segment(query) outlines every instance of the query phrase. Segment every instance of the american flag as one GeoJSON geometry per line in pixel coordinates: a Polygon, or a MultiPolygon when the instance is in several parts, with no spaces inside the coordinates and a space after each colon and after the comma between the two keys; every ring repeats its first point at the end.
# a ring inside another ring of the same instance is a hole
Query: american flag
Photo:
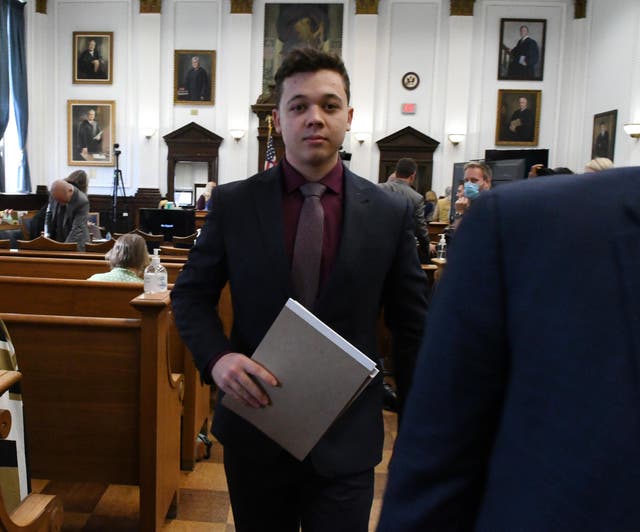
{"type": "Polygon", "coordinates": [[[264,170],[274,167],[276,164],[276,153],[273,142],[273,138],[270,133],[269,135],[266,150],[265,160],[264,165],[264,170]]]}

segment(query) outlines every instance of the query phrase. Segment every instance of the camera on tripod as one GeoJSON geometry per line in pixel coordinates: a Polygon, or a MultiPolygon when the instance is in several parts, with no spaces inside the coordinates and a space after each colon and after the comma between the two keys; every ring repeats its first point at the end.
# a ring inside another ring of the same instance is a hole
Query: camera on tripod
{"type": "Polygon", "coordinates": [[[113,146],[114,150],[114,154],[117,158],[121,153],[121,150],[118,149],[120,145],[118,144],[120,143],[115,143],[113,146]]]}

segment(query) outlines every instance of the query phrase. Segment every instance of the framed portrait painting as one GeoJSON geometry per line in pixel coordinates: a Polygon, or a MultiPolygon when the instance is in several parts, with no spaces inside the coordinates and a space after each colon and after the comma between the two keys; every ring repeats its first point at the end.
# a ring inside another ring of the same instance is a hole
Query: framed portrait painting
{"type": "Polygon", "coordinates": [[[495,145],[527,146],[538,146],[540,110],[541,106],[541,90],[521,90],[499,89],[498,96],[495,145]]]}
{"type": "Polygon", "coordinates": [[[79,32],[73,32],[73,83],[80,84],[84,83],[107,84],[113,84],[113,32],[79,32]]]}
{"type": "Polygon", "coordinates": [[[617,115],[617,110],[612,110],[603,113],[595,114],[593,121],[591,158],[605,157],[614,162],[614,155],[617,115]]]}
{"type": "Polygon", "coordinates": [[[112,147],[115,139],[115,101],[99,100],[69,100],[67,104],[68,154],[68,166],[114,166],[114,156],[112,147]]]}
{"type": "Polygon", "coordinates": [[[201,105],[215,105],[215,86],[216,52],[209,50],[174,50],[174,104],[201,105]]]}
{"type": "Polygon", "coordinates": [[[281,63],[284,56],[294,48],[306,47],[334,53],[340,57],[342,50],[343,16],[344,9],[341,3],[316,4],[306,3],[265,3],[265,17],[263,59],[263,82],[262,93],[267,94],[274,81],[275,74],[281,63]]]}
{"type": "Polygon", "coordinates": [[[513,80],[542,81],[543,77],[545,49],[546,19],[500,19],[500,37],[498,75],[498,80],[513,80]]]}

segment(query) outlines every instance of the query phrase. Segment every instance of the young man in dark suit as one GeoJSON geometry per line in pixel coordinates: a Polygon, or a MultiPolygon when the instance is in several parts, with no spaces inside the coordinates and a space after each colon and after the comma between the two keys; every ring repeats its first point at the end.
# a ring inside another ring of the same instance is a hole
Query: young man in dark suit
{"type": "Polygon", "coordinates": [[[389,480],[378,532],[469,531],[605,531],[640,530],[640,450],[640,326],[640,168],[622,168],[591,174],[533,179],[482,194],[464,217],[448,255],[447,269],[434,296],[426,335],[390,468],[389,480]]]}
{"type": "MultiPolygon", "coordinates": [[[[171,294],[178,328],[206,382],[215,382],[222,393],[256,408],[267,407],[269,390],[279,379],[250,358],[288,298],[301,299],[316,316],[377,362],[376,326],[381,307],[394,337],[395,374],[401,398],[409,386],[426,314],[426,280],[419,264],[413,232],[413,208],[404,197],[389,195],[374,184],[351,173],[341,163],[338,152],[351,123],[353,111],[349,106],[349,79],[341,59],[317,50],[293,50],[285,59],[275,77],[277,105],[273,112],[274,125],[285,143],[285,156],[278,166],[240,182],[219,186],[213,192],[213,210],[171,294]],[[323,213],[321,260],[317,271],[300,271],[298,263],[298,228],[303,228],[304,193],[319,184],[323,213]],[[225,282],[229,281],[233,303],[234,321],[230,338],[225,338],[215,307],[225,282]]],[[[373,494],[373,468],[381,460],[383,437],[382,404],[383,386],[379,375],[329,430],[301,463],[256,429],[218,402],[212,431],[224,447],[224,460],[236,528],[239,532],[254,531],[298,532],[300,524],[305,531],[366,532],[373,494]]]]}

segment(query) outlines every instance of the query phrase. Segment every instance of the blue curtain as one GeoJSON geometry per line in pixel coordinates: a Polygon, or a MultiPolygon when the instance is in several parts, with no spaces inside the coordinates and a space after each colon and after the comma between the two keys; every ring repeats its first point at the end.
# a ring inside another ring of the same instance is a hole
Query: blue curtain
{"type": "Polygon", "coordinates": [[[25,4],[17,0],[9,0],[9,49],[11,70],[11,84],[18,135],[19,147],[22,157],[18,173],[18,191],[23,192],[31,192],[31,185],[30,174],[26,150],[26,143],[28,123],[28,104],[25,38],[25,19],[24,14],[25,4]]]}
{"type": "MultiPolygon", "coordinates": [[[[9,120],[9,102],[10,98],[9,87],[9,73],[8,34],[8,25],[7,4],[5,0],[0,0],[0,139],[3,137],[9,120]]],[[[4,162],[0,153],[0,192],[5,192],[4,166],[4,162]]]]}

